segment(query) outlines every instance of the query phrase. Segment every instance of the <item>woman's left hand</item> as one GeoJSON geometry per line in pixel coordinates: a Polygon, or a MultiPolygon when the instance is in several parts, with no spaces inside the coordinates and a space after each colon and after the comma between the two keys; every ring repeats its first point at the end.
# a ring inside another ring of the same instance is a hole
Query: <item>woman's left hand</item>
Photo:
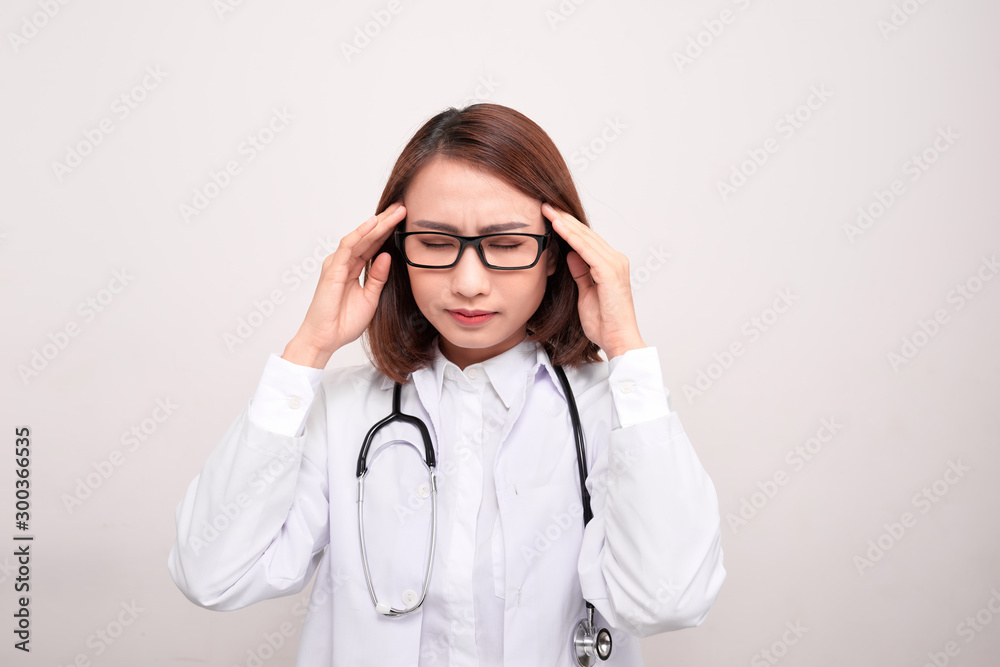
{"type": "Polygon", "coordinates": [[[566,256],[568,267],[577,284],[579,294],[578,307],[579,315],[585,335],[603,350],[609,359],[630,350],[646,347],[639,333],[631,291],[628,258],[615,250],[595,232],[568,213],[555,208],[546,202],[542,204],[541,213],[553,223],[553,230],[573,248],[566,256]]]}

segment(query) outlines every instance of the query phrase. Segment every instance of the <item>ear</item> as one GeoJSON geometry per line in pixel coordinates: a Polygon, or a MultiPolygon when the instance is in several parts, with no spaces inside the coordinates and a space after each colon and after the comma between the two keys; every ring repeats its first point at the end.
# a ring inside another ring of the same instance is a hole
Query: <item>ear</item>
{"type": "Polygon", "coordinates": [[[550,246],[546,250],[546,275],[549,276],[553,275],[557,266],[557,254],[554,247],[550,246]]]}
{"type": "Polygon", "coordinates": [[[551,226],[551,222],[543,216],[546,223],[546,227],[550,234],[549,243],[545,251],[546,257],[546,275],[549,276],[553,275],[556,269],[558,261],[557,252],[557,248],[558,238],[551,226]]]}

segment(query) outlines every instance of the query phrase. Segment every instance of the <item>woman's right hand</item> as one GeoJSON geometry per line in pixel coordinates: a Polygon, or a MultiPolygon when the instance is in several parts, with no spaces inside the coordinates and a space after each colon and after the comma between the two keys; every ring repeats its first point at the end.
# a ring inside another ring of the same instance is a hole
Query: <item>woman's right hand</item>
{"type": "Polygon", "coordinates": [[[342,238],[335,252],[325,258],[315,293],[302,325],[291,342],[286,346],[282,358],[297,364],[322,369],[336,350],[358,338],[368,325],[373,317],[390,268],[390,255],[384,251],[374,260],[365,285],[361,286],[359,278],[365,265],[405,216],[405,208],[400,202],[369,219],[342,238]]]}

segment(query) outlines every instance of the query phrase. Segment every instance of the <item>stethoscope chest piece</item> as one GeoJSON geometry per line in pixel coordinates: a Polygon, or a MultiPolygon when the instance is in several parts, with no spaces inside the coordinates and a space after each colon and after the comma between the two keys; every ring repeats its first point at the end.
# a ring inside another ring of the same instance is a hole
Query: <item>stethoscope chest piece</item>
{"type": "Polygon", "coordinates": [[[593,619],[594,609],[588,602],[588,617],[578,623],[574,633],[573,641],[577,663],[582,667],[589,667],[595,663],[594,658],[598,658],[603,661],[609,658],[612,648],[612,638],[610,632],[605,628],[597,629],[593,619]]]}

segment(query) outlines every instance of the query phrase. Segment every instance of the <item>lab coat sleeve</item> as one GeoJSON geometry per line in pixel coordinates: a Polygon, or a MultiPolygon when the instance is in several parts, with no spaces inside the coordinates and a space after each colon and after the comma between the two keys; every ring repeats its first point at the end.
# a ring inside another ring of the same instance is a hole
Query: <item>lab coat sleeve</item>
{"type": "Polygon", "coordinates": [[[722,560],[720,515],[715,487],[701,464],[676,414],[669,407],[669,393],[663,384],[656,348],[648,347],[627,352],[610,360],[608,380],[612,397],[611,429],[605,447],[599,449],[587,480],[594,516],[585,530],[578,570],[584,595],[613,626],[639,637],[700,625],[714,604],[726,574],[722,560]]]}
{"type": "Polygon", "coordinates": [[[208,458],[200,473],[190,484],[176,511],[177,535],[168,559],[168,568],[175,583],[190,601],[213,610],[239,609],[259,600],[300,592],[311,577],[329,540],[328,483],[326,468],[326,414],[321,370],[298,366],[271,354],[254,396],[231,425],[208,458]]]}

